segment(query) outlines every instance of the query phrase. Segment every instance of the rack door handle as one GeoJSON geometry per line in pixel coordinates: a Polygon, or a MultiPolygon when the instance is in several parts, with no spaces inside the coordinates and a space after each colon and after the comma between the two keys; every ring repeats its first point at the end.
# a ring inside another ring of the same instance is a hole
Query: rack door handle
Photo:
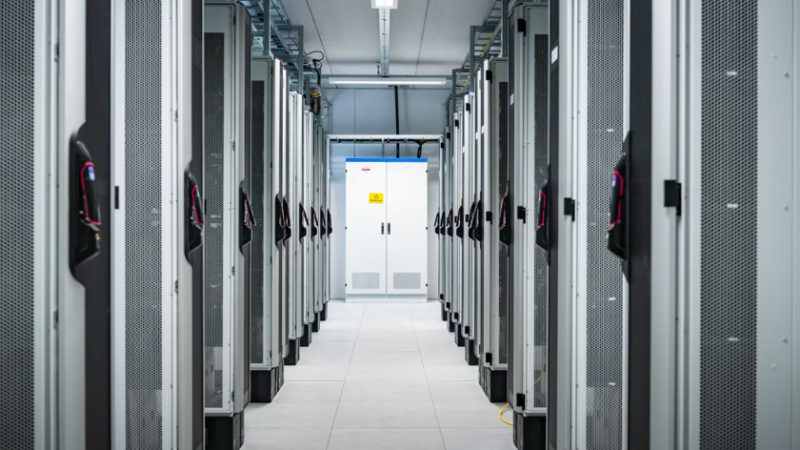
{"type": "Polygon", "coordinates": [[[385,224],[383,223],[381,223],[381,233],[383,236],[384,232],[384,228],[385,224]]]}
{"type": "Polygon", "coordinates": [[[387,234],[391,235],[391,225],[389,222],[387,225],[387,234]]]}

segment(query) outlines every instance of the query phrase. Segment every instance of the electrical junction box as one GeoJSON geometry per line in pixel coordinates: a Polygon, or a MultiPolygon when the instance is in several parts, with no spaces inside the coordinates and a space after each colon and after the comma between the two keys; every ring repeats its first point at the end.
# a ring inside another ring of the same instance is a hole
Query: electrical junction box
{"type": "Polygon", "coordinates": [[[347,170],[346,187],[346,294],[348,302],[425,302],[427,298],[427,159],[389,158],[347,158],[346,163],[347,170]]]}

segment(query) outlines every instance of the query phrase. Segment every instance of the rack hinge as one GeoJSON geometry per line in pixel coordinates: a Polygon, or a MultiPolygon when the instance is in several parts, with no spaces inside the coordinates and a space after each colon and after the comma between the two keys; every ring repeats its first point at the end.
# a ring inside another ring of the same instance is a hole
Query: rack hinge
{"type": "Polygon", "coordinates": [[[493,364],[492,363],[492,353],[488,353],[487,351],[486,356],[486,363],[489,365],[493,364]]]}
{"type": "Polygon", "coordinates": [[[522,220],[524,222],[522,223],[526,223],[527,211],[525,207],[523,206],[518,206],[517,209],[517,218],[522,220]]]}
{"type": "Polygon", "coordinates": [[[523,33],[523,36],[527,36],[527,26],[526,21],[527,20],[519,18],[521,19],[517,19],[517,31],[523,33]]]}
{"type": "Polygon", "coordinates": [[[235,266],[232,266],[231,271],[232,271],[232,275],[235,275],[235,266]]]}
{"type": "Polygon", "coordinates": [[[567,216],[571,216],[573,221],[575,221],[575,215],[576,217],[575,209],[576,205],[575,204],[575,200],[571,198],[565,198],[564,201],[564,215],[567,216]]]}
{"type": "Polygon", "coordinates": [[[493,216],[491,211],[486,211],[486,221],[491,223],[493,219],[493,216]]]}
{"type": "Polygon", "coordinates": [[[678,216],[682,215],[682,184],[674,180],[664,180],[664,207],[674,207],[678,216]]]}
{"type": "Polygon", "coordinates": [[[459,128],[460,127],[459,120],[455,120],[455,128],[459,128]]]}
{"type": "Polygon", "coordinates": [[[490,84],[493,80],[493,74],[491,70],[487,70],[486,73],[486,80],[490,82],[490,84]]]}
{"type": "Polygon", "coordinates": [[[516,406],[522,408],[526,407],[525,406],[525,395],[523,394],[518,393],[517,395],[516,393],[516,406]]]}
{"type": "Polygon", "coordinates": [[[465,106],[466,111],[469,112],[471,111],[471,106],[468,102],[465,106]]]}
{"type": "Polygon", "coordinates": [[[178,280],[175,280],[174,285],[174,292],[177,294],[179,291],[179,284],[178,280]]]}

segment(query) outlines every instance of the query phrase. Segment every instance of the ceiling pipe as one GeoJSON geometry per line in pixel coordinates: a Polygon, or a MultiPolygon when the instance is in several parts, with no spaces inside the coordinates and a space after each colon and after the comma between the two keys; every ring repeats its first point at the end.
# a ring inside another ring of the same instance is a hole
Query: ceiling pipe
{"type": "Polygon", "coordinates": [[[378,10],[379,14],[379,34],[380,56],[380,73],[379,75],[384,77],[389,76],[390,41],[390,13],[391,9],[387,8],[381,8],[378,10]]]}

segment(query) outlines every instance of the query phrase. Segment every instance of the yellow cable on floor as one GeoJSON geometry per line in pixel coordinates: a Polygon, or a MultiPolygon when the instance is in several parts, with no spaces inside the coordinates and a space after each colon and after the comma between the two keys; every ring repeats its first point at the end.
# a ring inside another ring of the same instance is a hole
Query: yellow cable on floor
{"type": "Polygon", "coordinates": [[[499,415],[500,420],[507,424],[512,426],[514,425],[513,423],[506,420],[504,418],[502,415],[504,411],[510,404],[508,403],[500,410],[499,415]]]}
{"type": "MultiPolygon", "coordinates": [[[[508,421],[504,419],[503,415],[502,415],[506,408],[507,408],[511,405],[509,403],[505,403],[507,404],[500,410],[499,415],[500,420],[509,425],[511,426],[515,425],[513,423],[508,421]]],[[[541,378],[541,376],[534,381],[534,386],[541,378]]]]}

